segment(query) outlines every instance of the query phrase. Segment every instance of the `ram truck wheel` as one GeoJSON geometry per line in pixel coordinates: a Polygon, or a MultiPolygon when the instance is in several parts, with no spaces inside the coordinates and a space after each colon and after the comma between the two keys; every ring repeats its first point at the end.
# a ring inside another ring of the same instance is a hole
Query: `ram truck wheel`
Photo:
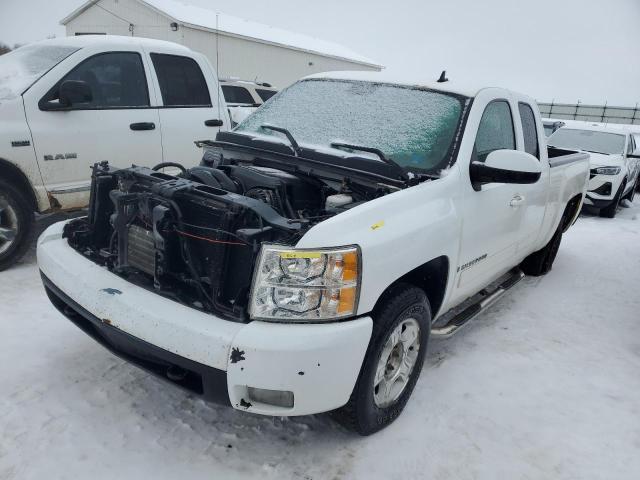
{"type": "Polygon", "coordinates": [[[534,276],[539,276],[544,275],[550,271],[559,249],[562,238],[563,230],[563,222],[562,220],[555,233],[548,243],[540,250],[531,254],[523,260],[520,266],[521,270],[527,275],[534,276]]]}
{"type": "Polygon", "coordinates": [[[0,180],[0,271],[5,270],[19,260],[28,250],[33,230],[34,218],[33,209],[24,194],[4,180],[0,180]]]}
{"type": "Polygon", "coordinates": [[[394,421],[401,413],[410,397],[421,371],[428,343],[431,323],[431,315],[429,303],[424,291],[409,284],[398,284],[387,293],[380,306],[373,314],[374,325],[371,340],[358,379],[348,403],[340,409],[334,412],[334,417],[346,427],[362,435],[368,435],[380,430],[394,421]]]}

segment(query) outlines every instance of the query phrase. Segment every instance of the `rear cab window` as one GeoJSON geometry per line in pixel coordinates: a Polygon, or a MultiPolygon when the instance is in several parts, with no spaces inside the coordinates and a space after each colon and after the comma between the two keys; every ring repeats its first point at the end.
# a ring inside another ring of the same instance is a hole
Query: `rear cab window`
{"type": "Polygon", "coordinates": [[[243,87],[230,85],[222,85],[222,89],[225,99],[226,103],[237,104],[241,104],[254,105],[255,101],[249,90],[243,87]]]}
{"type": "Polygon", "coordinates": [[[525,103],[521,102],[518,105],[520,118],[523,131],[525,151],[540,160],[540,153],[535,115],[531,106],[525,103]]]}
{"type": "Polygon", "coordinates": [[[211,107],[211,99],[205,78],[200,67],[196,61],[190,57],[168,54],[151,53],[151,57],[158,80],[164,107],[211,107]]]}

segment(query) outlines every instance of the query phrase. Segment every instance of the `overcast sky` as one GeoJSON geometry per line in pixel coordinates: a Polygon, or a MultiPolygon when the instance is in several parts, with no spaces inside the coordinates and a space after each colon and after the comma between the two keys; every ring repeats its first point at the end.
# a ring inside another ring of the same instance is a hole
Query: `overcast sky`
{"type": "MultiPolygon", "coordinates": [[[[446,68],[449,78],[470,77],[482,83],[511,88],[533,96],[541,101],[561,101],[634,106],[640,99],[640,0],[318,0],[314,1],[288,0],[182,0],[237,16],[340,43],[387,66],[389,71],[436,77],[446,68]]],[[[57,22],[84,1],[78,0],[0,0],[0,42],[11,44],[31,42],[51,35],[64,36],[64,30],[57,22]]]]}

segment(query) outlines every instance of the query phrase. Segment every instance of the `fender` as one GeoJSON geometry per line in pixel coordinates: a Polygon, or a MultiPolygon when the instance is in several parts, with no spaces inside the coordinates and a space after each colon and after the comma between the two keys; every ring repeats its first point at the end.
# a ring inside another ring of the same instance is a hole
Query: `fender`
{"type": "Polygon", "coordinates": [[[386,293],[390,291],[397,283],[409,283],[425,291],[430,305],[432,317],[432,323],[437,318],[445,296],[449,275],[449,259],[445,256],[440,256],[429,261],[419,266],[391,283],[383,293],[373,309],[375,310],[384,299],[386,293]]]}
{"type": "Polygon", "coordinates": [[[0,177],[9,180],[13,184],[19,187],[22,191],[26,192],[30,203],[34,211],[38,211],[38,203],[36,194],[27,176],[14,164],[7,160],[0,158],[0,177]]]}

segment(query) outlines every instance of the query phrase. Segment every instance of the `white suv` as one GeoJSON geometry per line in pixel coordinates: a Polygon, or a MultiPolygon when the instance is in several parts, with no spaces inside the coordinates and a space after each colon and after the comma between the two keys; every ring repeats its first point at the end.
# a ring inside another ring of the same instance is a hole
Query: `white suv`
{"type": "Polygon", "coordinates": [[[231,119],[232,125],[234,127],[246,118],[265,102],[275,95],[279,91],[268,83],[262,83],[233,79],[220,79],[221,86],[228,108],[229,115],[231,119]]]}
{"type": "Polygon", "coordinates": [[[582,126],[566,126],[558,130],[549,137],[548,142],[551,146],[563,148],[580,149],[591,153],[591,162],[590,179],[585,204],[593,206],[600,209],[600,216],[611,218],[615,216],[620,201],[624,199],[633,200],[638,180],[640,165],[640,153],[633,134],[622,127],[599,126],[586,124],[582,126]]]}

